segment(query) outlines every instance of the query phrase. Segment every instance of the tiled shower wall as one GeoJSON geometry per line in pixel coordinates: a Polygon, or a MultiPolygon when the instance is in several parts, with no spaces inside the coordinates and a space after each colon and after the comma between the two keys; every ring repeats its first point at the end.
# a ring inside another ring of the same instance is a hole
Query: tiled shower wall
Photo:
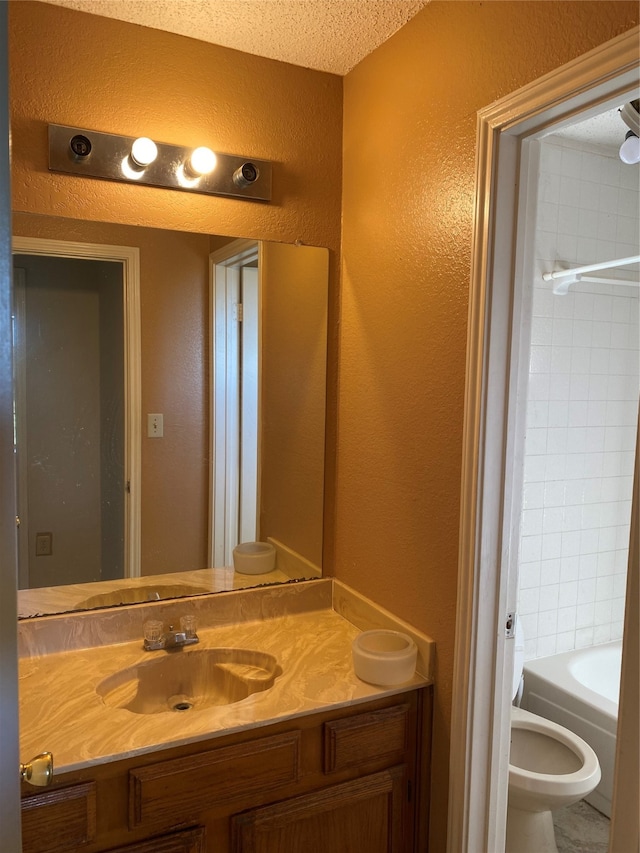
{"type": "MultiPolygon", "coordinates": [[[[525,634],[525,657],[529,659],[602,643],[622,636],[639,388],[639,288],[581,284],[572,286],[566,296],[553,295],[552,286],[540,277],[561,262],[581,265],[640,254],[639,191],[640,166],[623,165],[617,157],[575,147],[558,139],[541,144],[539,196],[536,224],[536,260],[528,391],[520,549],[518,608],[525,634]]],[[[608,277],[633,274],[635,268],[593,274],[608,277]]]]}

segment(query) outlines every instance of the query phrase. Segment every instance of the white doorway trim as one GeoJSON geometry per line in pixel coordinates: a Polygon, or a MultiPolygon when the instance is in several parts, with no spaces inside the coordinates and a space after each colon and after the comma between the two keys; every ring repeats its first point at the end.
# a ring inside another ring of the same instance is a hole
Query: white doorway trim
{"type": "Polygon", "coordinates": [[[125,496],[125,534],[124,553],[125,577],[140,577],[141,573],[141,355],[140,328],[140,272],[139,249],[132,247],[105,245],[13,236],[13,254],[21,254],[111,261],[122,265],[123,282],[124,337],[125,465],[124,477],[127,488],[125,496]]]}
{"type": "Polygon", "coordinates": [[[242,538],[252,540],[257,536],[257,497],[259,485],[260,340],[261,336],[261,244],[253,240],[236,240],[210,255],[210,336],[211,392],[209,565],[215,567],[232,566],[232,549],[242,538]],[[257,265],[258,271],[251,270],[253,285],[251,298],[239,309],[240,295],[243,290],[243,268],[257,265]],[[243,382],[243,359],[249,359],[256,367],[251,372],[252,383],[243,382]],[[240,334],[238,310],[247,312],[246,324],[252,331],[252,335],[240,334]]]}
{"type": "Polygon", "coordinates": [[[557,128],[601,111],[605,102],[624,102],[639,80],[638,28],[633,29],[484,109],[478,115],[475,210],[466,373],[465,414],[461,495],[461,512],[450,770],[448,850],[480,853],[504,851],[508,776],[510,690],[506,689],[505,673],[512,672],[513,646],[505,640],[504,626],[507,612],[515,611],[515,577],[507,571],[509,562],[513,457],[509,403],[518,379],[508,371],[513,353],[520,344],[515,320],[520,308],[513,284],[521,257],[516,252],[516,226],[519,210],[520,161],[524,142],[553,125],[557,128]]]}

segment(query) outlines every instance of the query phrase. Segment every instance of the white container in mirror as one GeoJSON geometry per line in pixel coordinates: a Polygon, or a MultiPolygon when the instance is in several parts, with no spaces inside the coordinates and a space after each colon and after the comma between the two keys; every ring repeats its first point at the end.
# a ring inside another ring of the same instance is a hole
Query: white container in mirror
{"type": "Polygon", "coordinates": [[[245,542],[236,546],[233,551],[233,556],[234,568],[237,572],[245,574],[261,574],[270,572],[275,568],[276,554],[275,548],[272,544],[265,542],[245,542]]]}
{"type": "Polygon", "coordinates": [[[355,673],[362,681],[381,686],[392,686],[409,680],[414,676],[417,659],[417,647],[412,638],[403,633],[392,630],[377,629],[364,632],[353,641],[352,650],[355,673]]]}

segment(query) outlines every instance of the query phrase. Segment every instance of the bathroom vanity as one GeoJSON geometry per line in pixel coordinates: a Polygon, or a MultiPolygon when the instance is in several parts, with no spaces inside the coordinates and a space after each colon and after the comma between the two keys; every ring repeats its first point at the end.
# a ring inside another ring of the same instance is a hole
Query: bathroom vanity
{"type": "Polygon", "coordinates": [[[328,579],[284,586],[31,621],[21,631],[21,670],[22,760],[50,748],[56,768],[52,786],[40,789],[23,785],[23,850],[27,853],[79,850],[127,853],[295,853],[362,853],[427,851],[433,642],[337,582],[328,579]],[[265,678],[265,684],[240,700],[178,712],[133,702],[118,673],[148,673],[150,662],[176,661],[184,669],[194,654],[215,654],[232,648],[239,661],[252,650],[260,652],[247,678],[265,678]],[[351,644],[358,634],[376,626],[410,632],[418,647],[418,666],[412,679],[394,687],[378,687],[359,680],[352,669],[351,644]],[[187,610],[198,618],[199,645],[176,652],[145,652],[142,648],[142,623],[151,616],[173,623],[187,610]]]}
{"type": "Polygon", "coordinates": [[[425,843],[420,841],[420,803],[427,808],[428,732],[425,725],[430,715],[430,689],[423,688],[338,711],[309,715],[278,724],[59,775],[53,788],[25,793],[23,801],[23,850],[27,853],[77,850],[140,853],[183,853],[271,851],[338,851],[368,853],[425,850],[425,843]]]}

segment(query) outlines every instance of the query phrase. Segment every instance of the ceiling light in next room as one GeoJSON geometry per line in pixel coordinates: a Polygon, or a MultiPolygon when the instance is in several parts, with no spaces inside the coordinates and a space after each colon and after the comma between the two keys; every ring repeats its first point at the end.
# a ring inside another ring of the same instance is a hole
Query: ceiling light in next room
{"type": "Polygon", "coordinates": [[[630,129],[626,134],[625,138],[619,149],[619,155],[621,160],[626,164],[640,164],[640,100],[637,99],[623,105],[619,112],[621,117],[624,122],[630,129]]]}

